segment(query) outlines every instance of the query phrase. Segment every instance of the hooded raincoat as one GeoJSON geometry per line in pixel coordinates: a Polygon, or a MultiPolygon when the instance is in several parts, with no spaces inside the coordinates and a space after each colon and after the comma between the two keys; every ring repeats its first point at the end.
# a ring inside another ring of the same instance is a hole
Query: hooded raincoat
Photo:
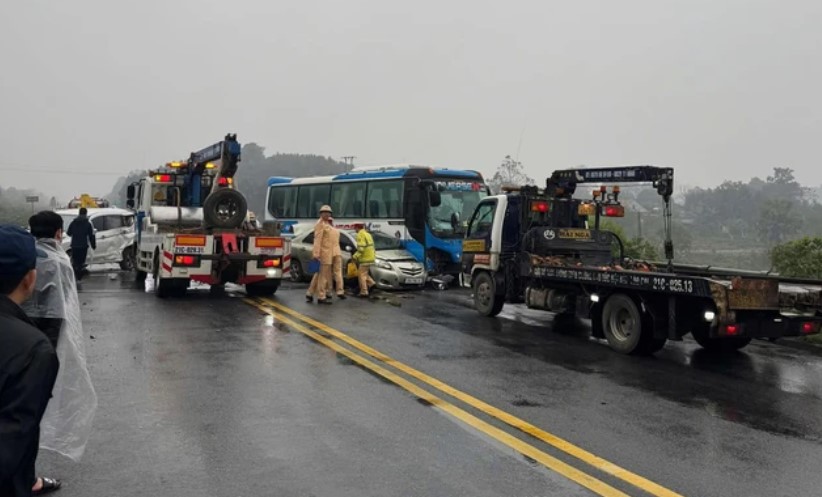
{"type": "Polygon", "coordinates": [[[90,434],[98,400],[87,368],[84,338],[74,272],[68,256],[55,239],[45,238],[37,240],[37,247],[45,253],[46,257],[38,257],[36,269],[37,273],[36,288],[30,300],[24,303],[23,308],[27,315],[34,320],[42,318],[62,320],[56,350],[60,367],[52,394],[41,423],[40,447],[59,453],[75,461],[81,458],[90,434]]]}

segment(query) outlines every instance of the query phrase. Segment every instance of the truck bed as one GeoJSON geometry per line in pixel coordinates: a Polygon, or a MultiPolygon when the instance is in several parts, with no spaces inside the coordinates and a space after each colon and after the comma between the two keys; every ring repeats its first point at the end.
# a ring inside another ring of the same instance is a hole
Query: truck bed
{"type": "Polygon", "coordinates": [[[522,275],[570,284],[578,283],[602,287],[620,288],[662,294],[711,299],[718,302],[726,301],[730,310],[779,310],[783,312],[822,317],[822,281],[790,278],[781,278],[777,275],[739,270],[707,268],[702,266],[672,265],[673,271],[667,271],[667,263],[640,263],[628,268],[616,265],[602,266],[567,265],[558,257],[547,258],[532,256],[530,261],[522,262],[522,275]]]}

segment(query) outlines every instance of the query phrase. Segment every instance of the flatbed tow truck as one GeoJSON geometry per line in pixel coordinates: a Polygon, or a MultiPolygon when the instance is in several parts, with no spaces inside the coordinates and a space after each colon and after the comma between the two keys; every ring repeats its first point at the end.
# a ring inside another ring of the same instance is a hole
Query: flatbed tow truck
{"type": "Polygon", "coordinates": [[[496,316],[506,303],[525,303],[527,307],[556,313],[555,320],[571,317],[591,318],[593,337],[606,339],[613,350],[628,354],[651,354],[663,348],[667,340],[680,340],[689,332],[703,348],[722,351],[740,350],[754,338],[774,338],[818,334],[822,325],[822,281],[780,277],[771,273],[716,268],[673,263],[674,249],[671,234],[671,198],[673,191],[673,169],[650,166],[558,170],[548,177],[544,188],[525,186],[507,189],[505,194],[484,198],[474,211],[463,244],[462,269],[464,285],[472,287],[476,311],[487,316],[496,316]],[[626,259],[622,241],[613,233],[599,228],[601,217],[624,217],[624,208],[619,199],[619,186],[604,186],[613,183],[650,183],[662,197],[665,232],[664,249],[666,261],[657,262],[626,259]],[[574,197],[577,184],[600,183],[589,200],[574,197]]]}
{"type": "Polygon", "coordinates": [[[136,210],[136,259],[137,283],[142,282],[152,273],[155,294],[162,298],[184,294],[192,280],[218,287],[230,282],[245,286],[247,294],[257,296],[273,295],[290,268],[290,240],[281,237],[278,223],[266,223],[261,227],[249,219],[246,199],[234,186],[234,177],[239,165],[241,146],[235,135],[229,134],[222,141],[191,154],[188,160],[171,162],[156,170],[151,171],[140,181],[127,187],[127,207],[136,210]]]}

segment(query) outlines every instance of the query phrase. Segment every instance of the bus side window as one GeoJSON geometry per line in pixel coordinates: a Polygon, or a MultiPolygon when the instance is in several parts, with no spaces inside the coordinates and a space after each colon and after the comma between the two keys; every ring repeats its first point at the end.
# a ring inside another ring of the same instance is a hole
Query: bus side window
{"type": "Polygon", "coordinates": [[[366,218],[402,217],[402,204],[403,184],[402,180],[396,181],[392,180],[390,181],[375,181],[368,184],[366,208],[366,218]]]}
{"type": "Polygon", "coordinates": [[[331,206],[337,217],[350,218],[362,217],[364,213],[362,209],[365,196],[366,186],[366,182],[344,182],[331,185],[331,206]]]}
{"type": "Polygon", "coordinates": [[[330,202],[330,185],[327,184],[323,185],[303,185],[299,187],[299,191],[297,199],[297,208],[296,217],[301,218],[315,218],[319,216],[319,210],[322,205],[330,202]]]}

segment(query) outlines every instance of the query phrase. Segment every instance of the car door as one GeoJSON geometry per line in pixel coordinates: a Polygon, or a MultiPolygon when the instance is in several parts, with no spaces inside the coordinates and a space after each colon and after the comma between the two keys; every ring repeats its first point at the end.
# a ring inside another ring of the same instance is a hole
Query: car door
{"type": "Polygon", "coordinates": [[[123,227],[121,221],[119,220],[120,216],[106,215],[97,215],[90,220],[95,230],[96,248],[93,252],[92,259],[92,263],[97,264],[116,262],[116,254],[115,249],[117,226],[123,227]]]}
{"type": "Polygon", "coordinates": [[[310,232],[298,243],[292,244],[292,257],[296,257],[300,262],[304,271],[307,271],[309,263],[313,257],[313,249],[314,233],[310,232]]]}
{"type": "Polygon", "coordinates": [[[356,250],[356,241],[349,233],[341,231],[339,240],[342,262],[342,270],[344,278],[349,278],[348,270],[348,264],[352,257],[353,252],[356,250]]]}
{"type": "Polygon", "coordinates": [[[134,216],[130,214],[108,215],[106,221],[107,235],[111,238],[110,262],[119,262],[125,249],[133,244],[135,235],[134,224],[134,216]]]}

